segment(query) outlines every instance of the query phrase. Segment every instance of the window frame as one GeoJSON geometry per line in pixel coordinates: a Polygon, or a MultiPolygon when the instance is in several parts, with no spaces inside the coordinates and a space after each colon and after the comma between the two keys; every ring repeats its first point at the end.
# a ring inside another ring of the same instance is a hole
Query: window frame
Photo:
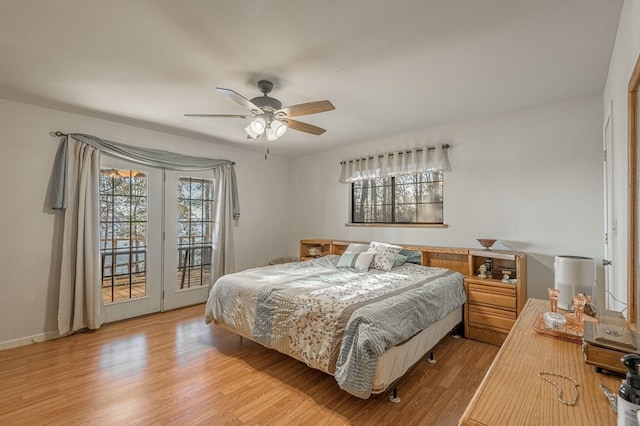
{"type": "Polygon", "coordinates": [[[176,290],[180,291],[209,286],[212,274],[212,257],[213,243],[215,182],[212,178],[177,175],[177,222],[176,220],[178,258],[177,263],[177,270],[180,280],[176,282],[176,290]],[[194,205],[201,204],[200,215],[196,213],[198,209],[194,209],[194,205]],[[180,189],[186,184],[188,195],[180,189]],[[182,207],[188,214],[181,216],[180,211],[182,207]],[[180,231],[188,228],[186,235],[180,235],[180,231]],[[196,234],[192,233],[194,228],[201,229],[196,234]],[[201,189],[194,191],[199,184],[201,189]],[[192,272],[197,280],[194,280],[192,276],[192,272]],[[182,241],[186,238],[187,242],[182,241]]]}
{"type": "MultiPolygon", "coordinates": [[[[356,199],[355,192],[357,183],[362,181],[350,182],[349,201],[349,221],[345,224],[346,226],[379,227],[417,227],[444,228],[448,227],[445,221],[444,210],[444,181],[445,183],[444,171],[437,171],[441,177],[437,180],[421,181],[419,175],[426,172],[417,172],[413,174],[416,181],[425,183],[430,182],[438,182],[442,185],[440,202],[420,202],[416,199],[413,205],[417,207],[426,204],[440,204],[442,212],[442,222],[401,222],[396,219],[397,196],[396,192],[397,186],[406,184],[397,184],[396,180],[396,176],[390,176],[387,178],[391,179],[390,187],[391,203],[391,222],[368,222],[355,220],[356,204],[356,199]]],[[[368,181],[375,181],[375,178],[373,178],[368,181]]]]}

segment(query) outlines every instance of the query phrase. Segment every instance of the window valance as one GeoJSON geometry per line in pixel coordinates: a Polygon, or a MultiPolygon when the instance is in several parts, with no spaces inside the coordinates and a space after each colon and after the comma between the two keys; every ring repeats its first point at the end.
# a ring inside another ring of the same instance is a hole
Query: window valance
{"type": "Polygon", "coordinates": [[[240,215],[240,211],[234,163],[229,160],[190,156],[156,149],[132,146],[99,138],[92,135],[74,133],[67,135],[59,133],[55,134],[62,137],[54,163],[53,180],[51,202],[53,209],[65,209],[67,204],[67,167],[68,137],[91,146],[108,155],[135,162],[139,164],[171,170],[188,171],[196,171],[213,169],[226,166],[230,167],[231,174],[230,178],[231,182],[233,218],[238,221],[240,215]]]}
{"type": "Polygon", "coordinates": [[[342,170],[339,182],[344,183],[349,183],[361,180],[411,174],[427,171],[442,171],[450,169],[447,155],[447,151],[450,145],[445,144],[432,147],[428,147],[414,148],[409,151],[403,151],[387,153],[380,155],[370,156],[342,161],[342,170]]]}

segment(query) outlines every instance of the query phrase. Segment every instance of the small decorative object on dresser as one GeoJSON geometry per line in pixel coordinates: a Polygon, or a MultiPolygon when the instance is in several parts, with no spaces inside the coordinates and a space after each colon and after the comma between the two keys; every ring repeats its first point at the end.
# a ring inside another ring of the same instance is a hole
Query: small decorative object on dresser
{"type": "Polygon", "coordinates": [[[488,250],[490,249],[497,240],[495,239],[477,239],[481,246],[488,250]]]}
{"type": "Polygon", "coordinates": [[[487,278],[487,274],[486,276],[487,269],[485,264],[483,264],[479,266],[479,269],[478,278],[483,278],[481,279],[487,278]]]}
{"type": "Polygon", "coordinates": [[[625,318],[621,312],[602,310],[598,316],[598,323],[585,321],[583,337],[583,350],[585,363],[599,372],[603,370],[624,374],[628,371],[619,359],[626,354],[633,353],[640,354],[640,332],[628,326],[625,318]]]}
{"type": "Polygon", "coordinates": [[[309,250],[309,255],[313,257],[320,257],[322,253],[322,251],[321,247],[310,247],[309,250]]]}
{"type": "Polygon", "coordinates": [[[557,313],[558,309],[558,298],[560,293],[560,289],[551,288],[547,288],[548,292],[550,304],[550,308],[552,313],[557,313]]]}

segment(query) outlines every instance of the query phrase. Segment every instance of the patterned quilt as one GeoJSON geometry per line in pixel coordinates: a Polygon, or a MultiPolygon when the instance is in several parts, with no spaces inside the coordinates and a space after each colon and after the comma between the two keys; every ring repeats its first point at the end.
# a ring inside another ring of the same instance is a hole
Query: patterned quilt
{"type": "Polygon", "coordinates": [[[353,269],[335,268],[340,256],[330,255],[318,259],[251,269],[221,277],[212,287],[206,306],[205,318],[207,323],[215,320],[262,344],[298,359],[310,366],[334,375],[340,387],[350,393],[361,398],[369,397],[373,384],[378,357],[388,349],[408,339],[432,323],[442,318],[466,302],[461,274],[447,269],[426,267],[408,263],[387,272],[372,269],[367,272],[358,272],[353,269]]]}

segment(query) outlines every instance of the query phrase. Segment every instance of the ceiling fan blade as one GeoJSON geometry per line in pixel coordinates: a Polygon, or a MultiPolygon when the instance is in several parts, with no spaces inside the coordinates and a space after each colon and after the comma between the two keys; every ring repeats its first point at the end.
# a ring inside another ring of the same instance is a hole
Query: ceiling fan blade
{"type": "Polygon", "coordinates": [[[315,135],[320,135],[327,131],[322,128],[306,123],[295,120],[285,119],[281,119],[286,124],[288,128],[299,131],[315,135]]]}
{"type": "Polygon", "coordinates": [[[280,117],[283,114],[289,117],[293,117],[314,114],[334,110],[335,108],[331,102],[327,100],[319,101],[305,103],[291,106],[285,107],[279,110],[275,111],[275,115],[280,117]]]}
{"type": "Polygon", "coordinates": [[[203,113],[205,114],[197,113],[193,113],[189,114],[184,114],[184,116],[189,117],[203,117],[224,118],[251,118],[251,116],[247,115],[222,114],[209,114],[203,113]]]}
{"type": "Polygon", "coordinates": [[[228,97],[230,99],[248,109],[252,111],[253,114],[262,114],[263,112],[261,109],[249,100],[236,92],[230,89],[221,88],[216,86],[216,90],[228,97]]]}

